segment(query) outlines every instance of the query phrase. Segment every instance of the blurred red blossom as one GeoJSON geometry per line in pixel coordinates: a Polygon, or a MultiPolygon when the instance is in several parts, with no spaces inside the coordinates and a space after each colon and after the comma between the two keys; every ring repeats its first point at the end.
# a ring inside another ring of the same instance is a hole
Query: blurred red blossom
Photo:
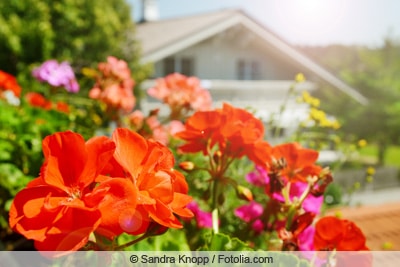
{"type": "Polygon", "coordinates": [[[4,92],[9,91],[11,91],[14,95],[16,97],[20,97],[21,93],[22,90],[17,81],[15,77],[13,76],[12,75],[0,70],[0,99],[3,98],[4,98],[4,92]]]}

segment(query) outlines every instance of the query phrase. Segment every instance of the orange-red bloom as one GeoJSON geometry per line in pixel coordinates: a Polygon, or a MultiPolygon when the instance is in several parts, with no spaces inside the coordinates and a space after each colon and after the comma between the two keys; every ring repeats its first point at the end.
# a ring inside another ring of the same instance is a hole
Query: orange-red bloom
{"type": "Polygon", "coordinates": [[[360,229],[353,222],[346,220],[342,220],[338,218],[331,216],[320,218],[316,224],[314,239],[314,246],[316,250],[334,250],[341,251],[353,251],[368,250],[366,243],[366,239],[364,235],[360,229]]]}
{"type": "Polygon", "coordinates": [[[52,103],[45,98],[42,94],[34,92],[30,92],[26,94],[25,97],[29,104],[33,107],[37,107],[42,108],[48,110],[50,110],[52,106],[52,103]]]}
{"type": "Polygon", "coordinates": [[[134,209],[136,202],[136,192],[124,179],[114,180],[110,178],[104,179],[100,186],[94,187],[96,180],[102,170],[114,153],[115,144],[106,137],[98,137],[91,139],[85,143],[84,139],[78,134],[71,132],[62,132],[46,137],[43,142],[43,151],[45,160],[39,177],[31,181],[28,186],[17,194],[10,209],[9,223],[12,228],[26,237],[35,240],[35,245],[38,250],[54,251],[59,250],[66,251],[79,249],[87,243],[90,234],[100,226],[111,229],[119,221],[115,214],[126,208],[134,209]],[[104,211],[103,207],[113,207],[113,210],[104,211]]]}
{"type": "Polygon", "coordinates": [[[150,222],[155,222],[166,227],[181,228],[181,224],[175,216],[175,214],[183,217],[193,217],[192,212],[185,207],[193,199],[187,195],[188,190],[188,186],[183,175],[179,172],[173,169],[174,163],[173,155],[168,148],[157,142],[145,139],[138,134],[127,129],[117,129],[112,136],[112,140],[116,143],[117,147],[114,156],[114,160],[110,166],[110,169],[106,170],[111,176],[124,178],[137,188],[138,192],[137,203],[137,208],[135,214],[127,214],[122,222],[122,227],[125,232],[133,234],[139,234],[145,232],[150,222]]]}
{"type": "Polygon", "coordinates": [[[16,97],[20,97],[20,95],[22,90],[20,86],[18,84],[14,76],[0,70],[0,98],[2,98],[3,91],[7,91],[8,90],[13,92],[13,93],[16,97]]]}
{"type": "Polygon", "coordinates": [[[214,145],[218,144],[220,153],[225,156],[236,158],[240,158],[246,155],[253,161],[262,166],[267,159],[270,146],[267,142],[263,141],[264,135],[264,128],[262,122],[247,111],[243,109],[237,108],[225,103],[222,108],[211,111],[207,111],[197,112],[190,117],[186,122],[184,131],[176,133],[176,136],[188,142],[179,148],[181,152],[191,153],[201,151],[205,154],[209,153],[211,149],[214,145]]]}
{"type": "Polygon", "coordinates": [[[299,144],[295,143],[289,143],[276,146],[271,149],[271,154],[267,166],[268,169],[279,169],[281,176],[285,177],[293,182],[298,181],[306,182],[308,176],[312,176],[316,175],[318,176],[322,169],[321,167],[315,164],[318,158],[318,152],[312,149],[302,148],[299,144]]]}

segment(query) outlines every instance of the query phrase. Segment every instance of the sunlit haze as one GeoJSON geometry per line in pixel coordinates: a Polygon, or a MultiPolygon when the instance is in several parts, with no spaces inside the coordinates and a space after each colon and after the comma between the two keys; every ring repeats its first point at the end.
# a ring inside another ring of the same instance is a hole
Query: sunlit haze
{"type": "MultiPolygon", "coordinates": [[[[399,38],[400,17],[397,13],[400,9],[400,1],[396,0],[158,0],[160,19],[183,16],[230,8],[239,8],[285,39],[293,44],[306,45],[321,45],[334,44],[378,46],[382,44],[385,37],[399,38]]],[[[134,15],[136,20],[140,19],[141,0],[128,0],[134,7],[134,15]]]]}

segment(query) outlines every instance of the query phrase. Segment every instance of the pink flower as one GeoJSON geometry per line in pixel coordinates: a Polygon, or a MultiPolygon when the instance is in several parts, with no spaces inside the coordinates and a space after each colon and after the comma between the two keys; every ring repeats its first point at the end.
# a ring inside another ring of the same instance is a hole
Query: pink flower
{"type": "Polygon", "coordinates": [[[252,229],[257,233],[259,233],[263,231],[264,227],[264,225],[260,219],[255,220],[252,224],[252,229]]]}
{"type": "Polygon", "coordinates": [[[128,117],[130,125],[136,130],[141,128],[143,126],[144,120],[144,114],[139,110],[135,110],[135,111],[131,113],[128,117]]]}
{"type": "Polygon", "coordinates": [[[263,206],[260,204],[254,201],[249,202],[251,203],[238,207],[240,208],[235,209],[234,214],[241,219],[246,222],[249,222],[254,220],[261,216],[264,211],[263,206]]]}
{"type": "Polygon", "coordinates": [[[109,56],[106,62],[102,62],[98,64],[99,73],[94,86],[89,93],[90,98],[101,100],[109,106],[115,109],[119,109],[125,112],[130,112],[134,108],[136,100],[133,94],[133,88],[135,84],[134,80],[131,77],[131,73],[126,62],[123,60],[119,60],[115,57],[109,56]]]}
{"type": "Polygon", "coordinates": [[[75,93],[79,92],[79,85],[76,80],[75,75],[71,67],[68,62],[63,62],[59,64],[56,60],[48,60],[43,63],[40,67],[36,68],[32,71],[32,75],[41,82],[44,81],[55,87],[64,87],[68,92],[75,93]]]}
{"type": "Polygon", "coordinates": [[[264,186],[269,183],[269,177],[266,170],[260,166],[256,166],[254,171],[247,174],[246,177],[245,177],[248,182],[256,186],[264,186]]]}
{"type": "Polygon", "coordinates": [[[212,102],[210,93],[205,89],[201,87],[200,80],[195,77],[188,77],[178,73],[174,73],[163,78],[157,79],[156,84],[153,88],[149,88],[147,92],[151,96],[160,100],[171,108],[171,118],[179,118],[184,115],[182,112],[191,110],[196,111],[201,111],[210,110],[212,102]]]}
{"type": "Polygon", "coordinates": [[[311,225],[304,229],[298,236],[298,241],[299,249],[302,251],[313,251],[314,249],[314,241],[315,227],[311,225]]]}
{"type": "Polygon", "coordinates": [[[208,212],[206,212],[200,209],[198,205],[195,201],[191,201],[187,206],[188,209],[192,211],[195,217],[198,227],[203,228],[212,228],[212,214],[208,212]]]}
{"type": "Polygon", "coordinates": [[[185,130],[185,128],[182,122],[177,120],[172,120],[166,127],[168,132],[170,136],[174,136],[175,134],[184,130],[185,130]]]}
{"type": "MultiPolygon", "coordinates": [[[[312,194],[308,194],[308,195],[305,199],[302,204],[303,209],[308,212],[311,212],[315,214],[319,214],[323,201],[323,196],[317,197],[313,196],[312,194]]],[[[295,197],[299,199],[308,186],[307,183],[299,182],[295,182],[291,184],[290,189],[290,200],[293,200],[295,197]]],[[[279,193],[274,193],[273,196],[276,200],[283,202],[284,201],[284,197],[279,193]]]]}

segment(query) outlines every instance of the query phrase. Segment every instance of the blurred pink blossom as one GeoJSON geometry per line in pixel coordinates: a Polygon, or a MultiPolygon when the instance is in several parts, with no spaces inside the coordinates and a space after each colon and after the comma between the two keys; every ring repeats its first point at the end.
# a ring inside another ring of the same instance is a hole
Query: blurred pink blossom
{"type": "Polygon", "coordinates": [[[34,69],[32,72],[33,77],[42,82],[46,82],[55,87],[64,87],[68,92],[75,93],[79,92],[79,85],[76,80],[75,75],[72,68],[69,63],[65,61],[59,64],[56,60],[47,60],[40,66],[34,69]]]}
{"type": "Polygon", "coordinates": [[[197,222],[198,227],[203,228],[212,228],[212,215],[210,212],[206,212],[200,209],[198,203],[197,204],[194,200],[187,205],[187,208],[191,210],[195,216],[195,218],[197,222]]]}
{"type": "MultiPolygon", "coordinates": [[[[311,212],[315,214],[319,214],[320,212],[323,201],[323,196],[317,197],[313,196],[312,194],[308,194],[308,195],[305,199],[302,204],[303,209],[308,212],[311,212]]],[[[295,182],[290,185],[290,200],[294,201],[293,200],[294,198],[298,198],[298,200],[306,189],[308,185],[307,183],[299,182],[295,182]]],[[[284,201],[284,197],[279,193],[273,193],[273,198],[277,200],[282,202],[284,201]]]]}
{"type": "Polygon", "coordinates": [[[157,79],[154,87],[148,89],[147,93],[151,96],[160,100],[171,108],[171,118],[178,118],[183,115],[180,112],[193,110],[194,111],[202,111],[211,109],[212,100],[209,91],[201,87],[200,80],[195,77],[188,77],[179,73],[173,73],[163,78],[157,79]]]}
{"type": "Polygon", "coordinates": [[[256,166],[254,171],[251,172],[246,175],[246,177],[245,177],[248,182],[256,186],[264,186],[269,183],[269,178],[266,170],[260,166],[256,166]]]}
{"type": "Polygon", "coordinates": [[[98,64],[99,75],[97,76],[95,86],[89,91],[89,98],[98,99],[102,101],[112,108],[119,109],[127,113],[131,111],[134,108],[136,100],[133,93],[133,88],[135,83],[131,76],[131,72],[127,64],[124,60],[120,60],[114,57],[111,56],[107,57],[107,62],[102,62],[98,64]]]}
{"type": "Polygon", "coordinates": [[[241,219],[246,222],[249,222],[259,218],[262,214],[264,211],[264,209],[262,205],[254,201],[251,201],[250,203],[239,207],[235,209],[234,214],[241,219]]]}

